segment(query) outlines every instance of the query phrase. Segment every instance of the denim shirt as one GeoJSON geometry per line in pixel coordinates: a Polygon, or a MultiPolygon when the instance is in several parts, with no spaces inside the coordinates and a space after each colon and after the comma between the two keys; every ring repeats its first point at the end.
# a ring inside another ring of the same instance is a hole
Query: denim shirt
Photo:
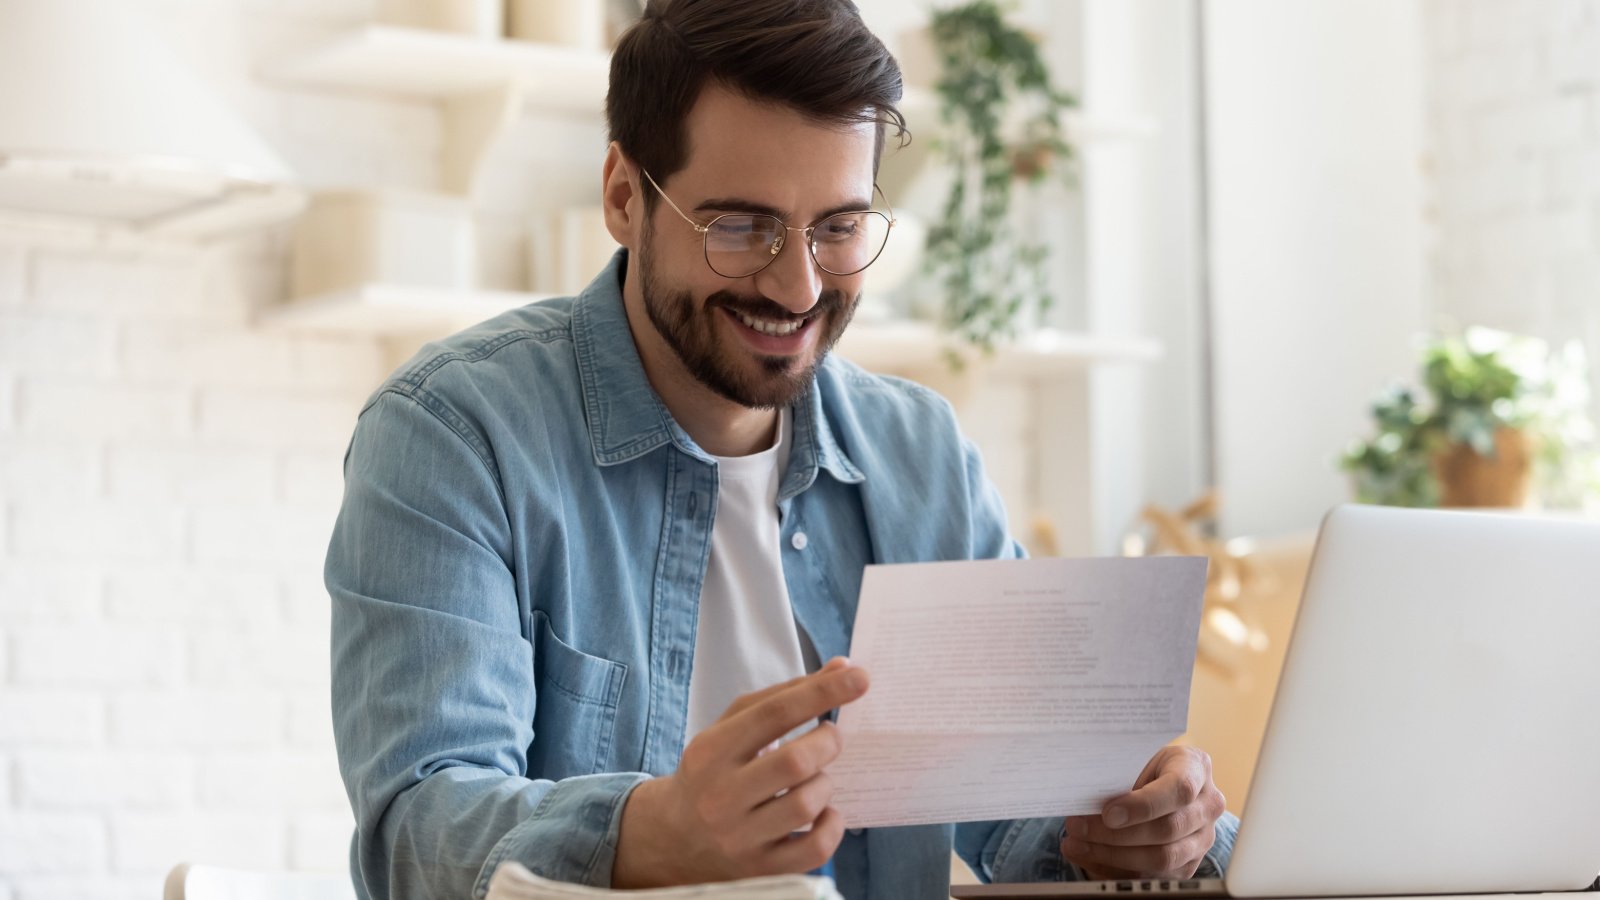
{"type": "MultiPolygon", "coordinates": [[[[339,763],[358,826],[351,845],[352,876],[362,897],[482,898],[496,865],[514,859],[547,878],[603,886],[610,882],[623,805],[638,782],[674,771],[683,750],[698,606],[717,501],[717,464],[673,419],[647,381],[625,317],[621,289],[628,254],[623,250],[579,296],[531,304],[426,347],[378,388],[360,414],[345,462],[345,493],[324,570],[332,602],[332,702],[339,763]]],[[[795,615],[822,659],[847,654],[863,567],[871,563],[1018,557],[1000,501],[946,402],[929,390],[829,357],[793,409],[793,446],[778,494],[784,574],[795,615]]],[[[835,878],[849,900],[946,898],[952,844],[984,880],[1037,881],[1079,877],[1059,854],[1060,818],[847,831],[833,859],[835,878]]],[[[1222,824],[1205,872],[1220,871],[1231,849],[1232,819],[1222,824]]]]}

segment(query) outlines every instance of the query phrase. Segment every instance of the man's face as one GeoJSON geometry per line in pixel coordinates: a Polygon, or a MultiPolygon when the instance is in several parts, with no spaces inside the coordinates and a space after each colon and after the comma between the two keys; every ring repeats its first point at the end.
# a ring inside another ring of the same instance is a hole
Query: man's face
{"type": "MultiPolygon", "coordinates": [[[[646,313],[665,347],[694,379],[717,394],[749,408],[788,406],[810,384],[816,369],[849,322],[859,295],[863,275],[835,276],[818,269],[800,232],[788,232],[782,250],[765,270],[739,279],[715,273],[706,261],[703,237],[657,194],[654,212],[646,218],[636,256],[646,313]]],[[[838,210],[870,208],[875,128],[870,124],[846,126],[810,122],[792,110],[756,102],[715,86],[705,89],[687,120],[688,164],[660,185],[688,216],[703,225],[724,213],[767,213],[801,229],[838,210]]],[[[643,353],[662,350],[645,341],[643,353]]],[[[643,191],[655,191],[641,175],[643,191]]]]}

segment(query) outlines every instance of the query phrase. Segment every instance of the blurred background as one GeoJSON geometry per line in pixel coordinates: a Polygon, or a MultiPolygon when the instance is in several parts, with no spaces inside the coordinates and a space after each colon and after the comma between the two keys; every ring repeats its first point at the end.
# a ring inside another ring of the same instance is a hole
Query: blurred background
{"type": "MultiPolygon", "coordinates": [[[[322,559],[341,496],[341,457],[363,399],[421,343],[516,305],[581,288],[613,249],[596,219],[608,46],[638,11],[625,0],[0,0],[0,900],[151,897],[180,860],[273,870],[342,871],[351,821],[332,754],[322,559]]],[[[881,183],[900,220],[840,354],[932,384],[953,400],[1006,500],[1016,533],[1036,554],[1209,553],[1214,561],[1188,738],[1210,749],[1231,808],[1240,809],[1317,521],[1339,501],[1488,506],[1594,516],[1600,493],[1593,432],[1600,333],[1600,3],[1588,0],[1036,0],[1006,4],[863,0],[862,14],[904,64],[912,143],[886,157],[881,183]],[[1002,206],[948,198],[996,172],[1002,206]],[[1004,152],[983,156],[967,124],[994,119],[1004,152]],[[965,250],[990,236],[1000,255],[986,260],[965,250]]]]}

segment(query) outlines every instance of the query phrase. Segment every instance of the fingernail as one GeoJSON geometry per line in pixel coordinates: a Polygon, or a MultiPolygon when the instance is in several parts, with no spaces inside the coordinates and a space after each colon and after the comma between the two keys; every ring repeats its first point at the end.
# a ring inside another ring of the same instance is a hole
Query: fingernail
{"type": "Polygon", "coordinates": [[[857,670],[849,673],[846,677],[846,685],[850,690],[857,691],[865,689],[867,685],[867,678],[864,672],[857,670]]]}
{"type": "Polygon", "coordinates": [[[1120,828],[1125,826],[1129,820],[1129,814],[1125,809],[1118,807],[1113,807],[1105,811],[1103,818],[1106,824],[1112,828],[1120,828]]]}

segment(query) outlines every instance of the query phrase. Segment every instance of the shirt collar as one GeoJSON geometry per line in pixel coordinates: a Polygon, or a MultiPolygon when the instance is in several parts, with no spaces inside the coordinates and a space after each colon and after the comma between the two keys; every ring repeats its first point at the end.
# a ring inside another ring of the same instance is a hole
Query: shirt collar
{"type": "MultiPolygon", "coordinates": [[[[629,260],[627,249],[619,249],[604,270],[575,298],[572,315],[572,333],[590,439],[596,463],[604,467],[629,461],[671,442],[690,455],[708,463],[714,460],[679,426],[649,384],[627,320],[621,288],[629,260]]],[[[786,474],[780,488],[780,500],[796,495],[814,482],[820,467],[842,482],[857,483],[865,477],[839,446],[825,414],[820,383],[815,379],[791,409],[794,417],[793,445],[786,474]]]]}

